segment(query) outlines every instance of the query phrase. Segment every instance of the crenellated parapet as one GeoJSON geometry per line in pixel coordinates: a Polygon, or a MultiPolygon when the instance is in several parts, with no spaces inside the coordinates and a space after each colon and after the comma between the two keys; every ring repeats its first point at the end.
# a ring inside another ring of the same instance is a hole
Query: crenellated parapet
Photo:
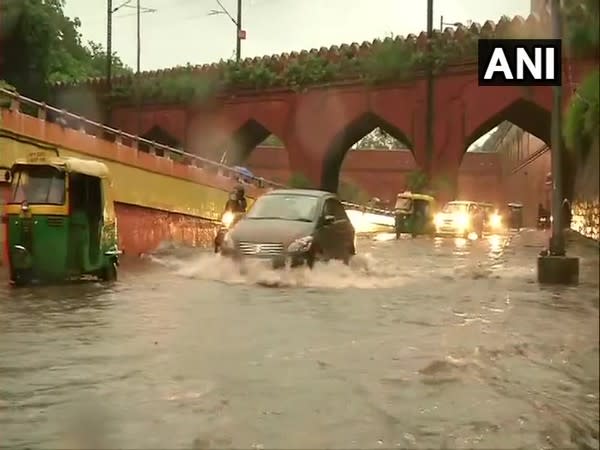
{"type": "Polygon", "coordinates": [[[415,35],[389,37],[368,42],[347,44],[268,56],[247,58],[239,62],[227,61],[212,64],[194,65],[142,72],[139,78],[129,75],[113,76],[111,92],[107,92],[106,78],[94,78],[76,83],[57,83],[57,91],[74,92],[80,90],[93,91],[112,103],[130,103],[137,99],[142,103],[185,103],[203,100],[217,95],[272,89],[301,89],[310,86],[347,82],[375,83],[408,80],[419,77],[420,71],[431,64],[438,73],[450,70],[454,67],[474,64],[477,56],[477,41],[481,38],[537,38],[548,37],[550,17],[531,14],[528,18],[517,16],[511,19],[505,16],[497,22],[487,21],[482,25],[474,23],[469,26],[461,25],[432,33],[431,51],[427,51],[429,42],[426,32],[415,35]]]}

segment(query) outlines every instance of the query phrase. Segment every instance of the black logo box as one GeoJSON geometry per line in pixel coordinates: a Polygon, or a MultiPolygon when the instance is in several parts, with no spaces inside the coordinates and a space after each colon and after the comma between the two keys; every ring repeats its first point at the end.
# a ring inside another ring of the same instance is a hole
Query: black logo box
{"type": "Polygon", "coordinates": [[[478,39],[478,80],[480,86],[560,86],[562,82],[562,43],[560,39],[478,39]],[[484,75],[490,62],[493,52],[498,48],[502,49],[513,74],[516,72],[516,52],[517,48],[523,48],[532,59],[536,48],[555,48],[554,69],[555,76],[554,79],[534,79],[526,68],[525,70],[525,79],[520,80],[514,79],[505,79],[504,75],[500,72],[495,72],[491,80],[485,80],[484,75]]]}

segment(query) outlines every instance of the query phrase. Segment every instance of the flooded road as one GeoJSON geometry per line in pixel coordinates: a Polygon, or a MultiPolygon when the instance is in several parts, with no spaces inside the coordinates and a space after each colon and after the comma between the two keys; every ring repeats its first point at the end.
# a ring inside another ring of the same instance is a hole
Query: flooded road
{"type": "Polygon", "coordinates": [[[314,271],[277,272],[252,266],[242,275],[216,256],[189,250],[165,250],[144,261],[123,268],[120,281],[109,290],[98,284],[0,291],[0,447],[5,448],[457,448],[549,449],[553,448],[598,448],[598,249],[575,243],[569,252],[581,256],[581,285],[576,288],[541,288],[535,281],[535,257],[547,239],[537,232],[525,231],[509,240],[494,238],[479,241],[415,239],[359,241],[359,255],[349,267],[333,264],[314,271]]]}

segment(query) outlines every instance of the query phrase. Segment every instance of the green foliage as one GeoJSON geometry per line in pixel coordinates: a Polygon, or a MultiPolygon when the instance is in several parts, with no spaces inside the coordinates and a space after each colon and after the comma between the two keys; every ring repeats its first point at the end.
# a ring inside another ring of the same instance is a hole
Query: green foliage
{"type": "MultiPolygon", "coordinates": [[[[0,3],[0,17],[2,17],[2,48],[4,61],[3,76],[7,82],[15,86],[21,94],[41,100],[48,100],[50,84],[60,81],[73,81],[92,76],[103,76],[107,56],[99,44],[92,44],[88,47],[82,44],[79,29],[81,24],[79,20],[66,17],[63,12],[64,0],[5,0],[0,3]]],[[[113,63],[116,73],[126,70],[121,61],[115,57],[113,63]]]]}
{"type": "Polygon", "coordinates": [[[302,189],[310,189],[314,188],[314,184],[312,182],[305,174],[300,172],[297,172],[292,175],[288,181],[288,185],[293,188],[302,189]]]}
{"type": "Polygon", "coordinates": [[[14,92],[17,92],[16,88],[12,85],[8,83],[4,80],[0,79],[0,88],[6,90],[14,92]]]}
{"type": "Polygon", "coordinates": [[[408,190],[414,193],[425,193],[429,182],[427,174],[419,169],[410,172],[407,176],[407,186],[408,190]]]}
{"type": "Polygon", "coordinates": [[[408,78],[412,75],[414,67],[421,61],[422,55],[416,51],[413,45],[406,41],[389,39],[381,43],[382,44],[361,61],[362,68],[368,80],[374,82],[385,81],[389,81],[398,79],[403,80],[408,78]]]}
{"type": "MultiPolygon", "coordinates": [[[[11,98],[8,96],[0,93],[0,107],[5,107],[3,108],[9,107],[11,102],[11,98]]],[[[15,87],[0,79],[0,88],[8,91],[15,92],[17,92],[16,91],[15,87]]]]}
{"type": "Polygon", "coordinates": [[[262,89],[271,87],[277,84],[278,75],[264,62],[260,62],[250,65],[230,61],[226,63],[222,77],[225,87],[235,87],[239,89],[262,89]]]}
{"type": "Polygon", "coordinates": [[[338,194],[339,198],[343,201],[359,204],[366,204],[370,199],[369,194],[357,185],[351,182],[340,180],[338,187],[338,194]]]}
{"type": "Polygon", "coordinates": [[[285,85],[293,88],[297,88],[309,85],[334,81],[336,74],[336,65],[321,56],[310,55],[304,61],[294,61],[287,66],[283,72],[281,79],[285,85]]]}
{"type": "Polygon", "coordinates": [[[564,134],[567,147],[571,152],[578,154],[584,157],[590,149],[595,138],[597,138],[600,132],[600,102],[599,98],[600,72],[596,70],[586,78],[573,96],[572,100],[566,115],[564,127],[564,134]]]}
{"type": "Polygon", "coordinates": [[[600,2],[597,0],[573,0],[565,2],[564,8],[565,36],[569,49],[577,55],[582,56],[593,54],[597,56],[597,52],[600,45],[600,2]]]}
{"type": "MultiPolygon", "coordinates": [[[[368,49],[343,48],[332,57],[314,53],[304,54],[292,59],[265,59],[255,62],[244,61],[238,62],[233,61],[221,62],[209,71],[199,71],[190,66],[175,69],[174,73],[143,79],[137,84],[132,78],[116,83],[110,95],[117,102],[130,103],[136,99],[145,102],[158,103],[181,102],[185,103],[201,101],[224,91],[282,88],[300,90],[310,86],[354,79],[374,83],[411,79],[419,71],[431,67],[435,75],[439,74],[452,64],[475,60],[477,53],[477,45],[480,34],[460,26],[455,31],[462,35],[458,38],[451,38],[441,33],[433,33],[430,51],[413,39],[407,39],[390,37],[381,42],[376,42],[368,49]]],[[[585,13],[580,6],[567,8],[566,19],[570,45],[588,48],[598,44],[598,0],[575,0],[571,3],[585,3],[585,13]]],[[[501,20],[503,26],[495,33],[502,37],[510,37],[514,30],[510,25],[511,19],[505,16],[501,20]]],[[[40,0],[24,0],[30,2],[40,0]]]]}
{"type": "Polygon", "coordinates": [[[284,147],[284,143],[276,136],[272,134],[271,133],[260,145],[259,143],[260,146],[279,147],[283,148],[284,147]]]}
{"type": "Polygon", "coordinates": [[[365,136],[356,143],[356,150],[371,150],[375,149],[379,150],[383,150],[387,149],[392,150],[407,148],[407,145],[392,136],[380,128],[377,128],[365,136]]]}

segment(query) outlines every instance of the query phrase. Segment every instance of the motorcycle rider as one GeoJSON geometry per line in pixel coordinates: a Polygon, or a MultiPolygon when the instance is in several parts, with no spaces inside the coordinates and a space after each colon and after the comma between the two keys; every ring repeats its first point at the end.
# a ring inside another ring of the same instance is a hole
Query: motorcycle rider
{"type": "MultiPolygon", "coordinates": [[[[229,212],[235,214],[239,213],[244,214],[246,211],[247,203],[245,196],[245,191],[242,185],[238,184],[230,194],[225,206],[224,215],[229,212]]],[[[222,243],[224,236],[229,228],[233,225],[233,221],[232,223],[224,224],[218,229],[214,242],[214,249],[215,253],[218,253],[222,243]]]]}
{"type": "Polygon", "coordinates": [[[247,201],[245,197],[245,191],[244,187],[239,183],[230,194],[229,198],[225,206],[225,212],[240,213],[245,213],[247,208],[247,201]]]}

